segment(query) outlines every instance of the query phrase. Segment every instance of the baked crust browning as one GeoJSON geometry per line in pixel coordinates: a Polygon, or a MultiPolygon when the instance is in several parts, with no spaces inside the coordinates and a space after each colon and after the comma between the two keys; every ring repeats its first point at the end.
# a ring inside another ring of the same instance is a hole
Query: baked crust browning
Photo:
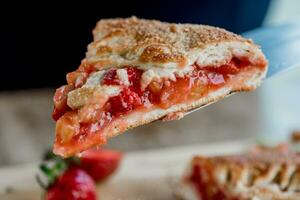
{"type": "MultiPolygon", "coordinates": [[[[300,199],[300,155],[297,153],[289,151],[280,151],[272,149],[267,149],[257,152],[253,152],[241,155],[226,156],[204,157],[198,156],[193,158],[191,166],[192,166],[191,173],[201,173],[201,178],[198,180],[204,184],[204,190],[209,191],[213,191],[216,193],[221,192],[224,200],[230,200],[234,199],[243,200],[257,199],[264,200],[293,200],[300,199]],[[200,171],[195,172],[195,169],[200,171]]],[[[188,178],[184,180],[189,184],[191,179],[188,178]]],[[[206,197],[206,200],[215,199],[206,197]]],[[[210,197],[214,197],[212,193],[210,197]]]]}
{"type": "MultiPolygon", "coordinates": [[[[195,61],[194,53],[203,49],[210,45],[227,42],[238,42],[253,48],[257,48],[252,41],[220,28],[213,27],[205,25],[177,24],[168,23],[152,20],[139,19],[134,17],[123,19],[105,19],[98,22],[93,32],[94,38],[94,42],[89,45],[87,55],[87,62],[92,63],[97,63],[99,69],[108,67],[114,65],[114,67],[126,64],[138,66],[149,63],[154,64],[158,67],[183,67],[195,61]]],[[[248,52],[254,54],[252,50],[248,52]]]]}

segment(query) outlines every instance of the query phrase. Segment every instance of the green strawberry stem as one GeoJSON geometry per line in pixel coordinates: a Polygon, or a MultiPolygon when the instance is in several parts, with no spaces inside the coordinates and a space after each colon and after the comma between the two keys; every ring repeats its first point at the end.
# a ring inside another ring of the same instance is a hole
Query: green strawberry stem
{"type": "Polygon", "coordinates": [[[45,189],[49,188],[63,172],[73,165],[79,165],[80,163],[80,158],[76,157],[73,157],[65,159],[56,155],[51,151],[47,151],[44,157],[44,162],[39,167],[44,176],[47,178],[47,183],[44,183],[39,175],[36,176],[36,179],[40,186],[45,189]]]}

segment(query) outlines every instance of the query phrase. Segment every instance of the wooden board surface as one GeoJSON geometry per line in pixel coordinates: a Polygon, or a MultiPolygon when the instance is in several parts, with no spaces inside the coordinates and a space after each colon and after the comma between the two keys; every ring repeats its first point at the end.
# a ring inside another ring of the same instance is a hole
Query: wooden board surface
{"type": "MultiPolygon", "coordinates": [[[[133,200],[168,199],[174,199],[173,191],[176,184],[192,156],[198,154],[207,155],[239,153],[249,148],[252,142],[248,141],[236,141],[234,142],[226,142],[194,146],[183,147],[127,153],[118,172],[110,179],[106,182],[97,186],[99,198],[107,200],[133,200]]],[[[37,171],[38,162],[26,165],[6,167],[7,168],[0,168],[0,200],[38,200],[42,199],[42,191],[38,186],[34,178],[37,171]]]]}

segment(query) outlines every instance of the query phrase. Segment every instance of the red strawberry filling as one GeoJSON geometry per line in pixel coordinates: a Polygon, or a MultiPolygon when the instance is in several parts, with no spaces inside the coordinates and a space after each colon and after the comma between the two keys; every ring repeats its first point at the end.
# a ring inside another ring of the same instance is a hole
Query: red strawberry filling
{"type": "Polygon", "coordinates": [[[188,177],[188,181],[190,181],[193,185],[199,197],[199,199],[208,200],[239,200],[239,198],[233,197],[226,194],[225,189],[217,185],[214,180],[213,175],[209,166],[199,166],[197,165],[193,167],[192,173],[190,177],[188,177]]]}
{"type": "MultiPolygon", "coordinates": [[[[173,105],[180,103],[196,100],[221,87],[225,84],[228,79],[237,74],[242,70],[250,65],[249,60],[233,58],[229,63],[218,67],[204,67],[193,65],[193,72],[183,77],[176,76],[176,81],[165,79],[158,81],[152,81],[143,91],[141,88],[141,81],[143,70],[133,67],[123,67],[127,71],[129,86],[124,86],[117,76],[116,69],[111,69],[107,71],[100,84],[105,85],[119,85],[123,88],[118,96],[110,97],[102,107],[96,104],[90,105],[86,105],[78,110],[71,111],[66,102],[68,92],[73,88],[77,88],[76,84],[68,81],[69,85],[62,89],[57,90],[54,98],[55,106],[53,114],[53,119],[58,120],[56,128],[56,147],[67,147],[70,151],[72,148],[75,152],[83,150],[90,146],[97,144],[102,144],[106,142],[106,136],[101,135],[101,131],[111,123],[115,119],[121,116],[128,114],[134,110],[158,108],[168,108],[173,105]]],[[[83,71],[75,74],[81,77],[80,82],[81,84],[84,77],[86,82],[86,73],[91,73],[91,67],[87,67],[87,72],[82,67],[78,69],[83,71]]]]}

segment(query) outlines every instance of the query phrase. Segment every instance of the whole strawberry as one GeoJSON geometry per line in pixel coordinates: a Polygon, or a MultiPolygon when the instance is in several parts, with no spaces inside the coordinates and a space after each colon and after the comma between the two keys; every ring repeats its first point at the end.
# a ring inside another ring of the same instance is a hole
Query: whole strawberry
{"type": "Polygon", "coordinates": [[[46,200],[96,200],[96,188],[95,184],[93,180],[86,172],[81,169],[77,167],[70,167],[61,175],[55,180],[53,184],[49,186],[47,191],[46,194],[46,200]]]}
{"type": "Polygon", "coordinates": [[[82,153],[80,157],[72,157],[65,159],[55,155],[50,151],[46,153],[44,158],[45,162],[40,165],[40,169],[47,180],[46,183],[42,180],[41,176],[37,175],[37,182],[46,190],[45,199],[48,200],[96,200],[96,189],[95,182],[103,181],[112,175],[118,168],[123,156],[122,152],[111,150],[102,150],[91,149],[82,153]]]}
{"type": "Polygon", "coordinates": [[[91,149],[82,153],[82,154],[80,158],[79,167],[84,170],[97,182],[103,181],[109,177],[117,170],[119,166],[123,156],[121,152],[112,150],[107,150],[103,149],[101,150],[91,149]]]}

